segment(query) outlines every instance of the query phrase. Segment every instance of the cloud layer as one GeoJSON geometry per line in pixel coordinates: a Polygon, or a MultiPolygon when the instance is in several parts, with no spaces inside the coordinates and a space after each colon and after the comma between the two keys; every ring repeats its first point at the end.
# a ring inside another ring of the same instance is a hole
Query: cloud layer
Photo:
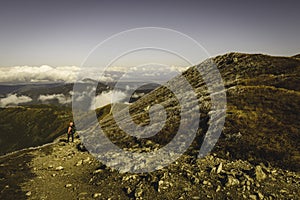
{"type": "Polygon", "coordinates": [[[104,82],[109,82],[117,80],[122,77],[127,81],[141,81],[162,80],[166,81],[179,74],[187,68],[185,67],[165,66],[158,66],[152,65],[132,67],[112,67],[103,71],[103,68],[82,68],[75,66],[54,67],[46,65],[40,66],[24,66],[4,67],[0,67],[0,83],[23,83],[46,82],[74,82],[77,80],[88,78],[104,82]]]}
{"type": "Polygon", "coordinates": [[[56,67],[52,67],[47,65],[43,65],[38,67],[34,66],[26,66],[4,67],[0,67],[0,82],[20,82],[24,83],[33,82],[58,82],[62,81],[67,82],[71,82],[75,81],[80,68],[75,66],[56,67]]]}
{"type": "Polygon", "coordinates": [[[66,96],[63,94],[53,94],[49,95],[40,95],[38,99],[39,100],[43,102],[45,102],[53,100],[59,100],[57,101],[61,104],[67,104],[72,102],[72,101],[71,97],[66,96]]]}
{"type": "Polygon", "coordinates": [[[8,94],[5,98],[1,98],[0,101],[0,107],[6,107],[10,105],[18,105],[22,103],[27,103],[32,101],[32,98],[31,98],[27,96],[18,96],[15,94],[8,94]]]}
{"type": "Polygon", "coordinates": [[[121,102],[126,98],[127,94],[125,92],[119,91],[114,91],[114,90],[112,91],[104,92],[97,96],[93,98],[91,105],[91,110],[95,110],[97,108],[102,107],[108,104],[121,102]]]}

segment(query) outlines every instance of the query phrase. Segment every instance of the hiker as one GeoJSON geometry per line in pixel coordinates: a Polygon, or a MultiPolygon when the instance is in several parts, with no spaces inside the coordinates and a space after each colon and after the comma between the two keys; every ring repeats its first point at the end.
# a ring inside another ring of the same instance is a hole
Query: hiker
{"type": "Polygon", "coordinates": [[[74,122],[71,121],[69,124],[68,130],[67,133],[68,137],[67,138],[67,142],[69,142],[69,139],[71,135],[72,141],[73,143],[74,141],[74,135],[76,131],[75,125],[74,122]]]}

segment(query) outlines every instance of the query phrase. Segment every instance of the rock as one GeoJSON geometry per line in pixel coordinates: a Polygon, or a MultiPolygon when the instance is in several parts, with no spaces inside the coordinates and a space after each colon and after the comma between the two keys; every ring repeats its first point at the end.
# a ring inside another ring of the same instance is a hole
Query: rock
{"type": "Polygon", "coordinates": [[[125,187],[126,192],[127,194],[131,194],[132,193],[132,189],[129,187],[125,187]]]}
{"type": "Polygon", "coordinates": [[[232,186],[237,185],[240,183],[239,180],[230,175],[226,178],[228,179],[226,185],[228,187],[232,186]]]}
{"type": "Polygon", "coordinates": [[[278,192],[283,193],[287,193],[287,191],[288,190],[282,189],[278,192]]]}
{"type": "Polygon", "coordinates": [[[54,169],[58,171],[65,169],[61,166],[59,166],[54,169]]]}
{"type": "Polygon", "coordinates": [[[101,193],[94,193],[93,196],[93,198],[97,198],[101,196],[101,193]]]}
{"type": "Polygon", "coordinates": [[[57,174],[52,174],[52,177],[55,177],[56,175],[57,174]]]}
{"type": "Polygon", "coordinates": [[[90,157],[88,157],[82,161],[84,162],[82,163],[88,163],[90,161],[90,157]]]}
{"type": "Polygon", "coordinates": [[[193,178],[193,183],[198,184],[200,182],[199,178],[195,177],[194,175],[193,178]]]}
{"type": "Polygon", "coordinates": [[[246,184],[248,185],[249,183],[249,185],[255,181],[249,176],[250,175],[244,174],[244,176],[247,180],[246,184]]]}
{"type": "Polygon", "coordinates": [[[102,169],[98,169],[94,171],[93,174],[97,174],[103,172],[103,170],[102,169]]]}
{"type": "Polygon", "coordinates": [[[218,175],[222,170],[222,162],[221,162],[218,167],[216,172],[217,172],[218,175]]]}
{"type": "Polygon", "coordinates": [[[264,199],[264,196],[261,192],[257,191],[257,196],[258,196],[260,200],[264,199]]]}
{"type": "Polygon", "coordinates": [[[81,160],[77,162],[75,166],[79,166],[83,164],[83,161],[81,160]]]}
{"type": "Polygon", "coordinates": [[[257,200],[257,196],[253,194],[251,195],[249,195],[249,199],[253,200],[257,200]]]}
{"type": "Polygon", "coordinates": [[[255,168],[255,176],[258,181],[264,180],[267,176],[266,175],[263,171],[261,166],[259,165],[258,164],[255,168]]]}
{"type": "Polygon", "coordinates": [[[32,192],[31,194],[31,191],[28,191],[26,194],[26,196],[31,196],[32,192]]]}
{"type": "Polygon", "coordinates": [[[65,187],[68,188],[72,187],[72,184],[66,184],[65,187]]]}
{"type": "Polygon", "coordinates": [[[210,172],[211,173],[215,173],[216,171],[216,167],[213,167],[210,172]]]}
{"type": "Polygon", "coordinates": [[[208,185],[209,182],[205,180],[203,182],[204,185],[208,185]]]}
{"type": "Polygon", "coordinates": [[[221,189],[221,187],[222,186],[218,185],[216,191],[217,192],[219,192],[221,189]]]}
{"type": "Polygon", "coordinates": [[[79,151],[83,152],[87,151],[87,150],[83,144],[81,143],[77,145],[77,147],[79,151]]]}
{"type": "Polygon", "coordinates": [[[142,196],[143,192],[143,191],[139,186],[135,191],[135,197],[138,198],[142,196]]]}

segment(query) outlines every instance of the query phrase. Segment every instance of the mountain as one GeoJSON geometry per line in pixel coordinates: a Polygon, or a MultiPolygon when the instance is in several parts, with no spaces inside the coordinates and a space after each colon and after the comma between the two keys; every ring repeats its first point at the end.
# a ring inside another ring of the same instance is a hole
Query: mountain
{"type": "MultiPolygon", "coordinates": [[[[218,141],[212,152],[223,158],[227,158],[228,153],[231,160],[240,159],[248,160],[256,164],[261,162],[272,165],[295,171],[300,171],[300,154],[298,146],[300,138],[300,124],[299,120],[300,106],[299,102],[300,96],[300,60],[294,58],[282,57],[274,57],[266,55],[256,54],[252,55],[237,53],[230,53],[213,59],[219,70],[224,82],[227,98],[227,108],[225,124],[221,136],[218,141]]],[[[138,144],[139,147],[148,142],[154,142],[162,147],[168,143],[176,134],[180,118],[177,113],[179,113],[178,102],[172,92],[165,87],[161,87],[146,95],[130,106],[129,109],[134,122],[138,124],[149,124],[149,118],[146,107],[158,103],[162,104],[167,111],[168,118],[166,124],[160,132],[152,138],[144,139],[138,139],[129,136],[118,128],[112,116],[108,116],[100,121],[109,138],[118,145],[124,148],[138,144]]],[[[208,126],[210,106],[210,98],[206,86],[195,66],[184,72],[182,76],[186,78],[193,88],[197,93],[197,98],[201,99],[200,106],[200,112],[202,116],[202,121],[196,137],[193,142],[192,149],[187,153],[192,154],[198,151],[208,126]]],[[[174,88],[180,88],[181,81],[173,81],[174,88]]],[[[129,121],[127,117],[121,119],[125,122],[129,121]]]]}
{"type": "MultiPolygon", "coordinates": [[[[205,138],[214,109],[208,89],[198,69],[205,69],[211,60],[206,61],[197,66],[191,67],[180,76],[175,78],[168,83],[181,92],[181,97],[189,97],[190,93],[185,89],[183,79],[187,80],[196,95],[197,99],[182,105],[172,91],[165,86],[159,87],[129,105],[120,104],[114,107],[117,111],[116,116],[126,125],[130,120],[125,114],[125,109],[129,107],[130,116],[135,123],[153,130],[157,129],[157,123],[150,123],[151,105],[162,104],[166,112],[166,122],[160,131],[154,136],[142,139],[129,135],[119,128],[111,112],[115,105],[108,105],[102,108],[96,109],[97,116],[103,130],[112,143],[129,152],[154,152],[164,147],[176,137],[181,118],[179,114],[183,108],[189,112],[193,110],[194,101],[199,104],[200,120],[196,135],[189,148],[174,162],[167,166],[148,173],[135,173],[126,172],[122,173],[101,163],[87,152],[81,152],[80,140],[76,139],[74,144],[66,144],[62,138],[56,139],[54,143],[34,149],[27,149],[0,157],[0,170],[2,178],[0,184],[1,190],[0,195],[2,199],[20,198],[39,199],[87,199],[91,198],[106,199],[236,199],[297,199],[300,192],[300,165],[299,136],[300,124],[299,120],[300,106],[299,102],[300,92],[300,59],[293,57],[278,57],[256,54],[229,53],[212,59],[216,65],[223,79],[227,100],[227,106],[225,122],[221,135],[211,152],[204,157],[198,158],[198,152],[205,138]]],[[[78,131],[84,141],[88,141],[88,135],[95,143],[95,149],[105,146],[105,142],[97,146],[97,139],[93,134],[94,127],[89,127],[92,128],[78,131]]],[[[183,138],[190,136],[192,120],[185,120],[184,125],[183,138]]],[[[115,160],[125,162],[120,154],[116,153],[109,156],[112,164],[115,160]]],[[[139,167],[133,162],[123,166],[132,168],[139,167]]],[[[83,123],[86,115],[81,115],[83,123]]]]}

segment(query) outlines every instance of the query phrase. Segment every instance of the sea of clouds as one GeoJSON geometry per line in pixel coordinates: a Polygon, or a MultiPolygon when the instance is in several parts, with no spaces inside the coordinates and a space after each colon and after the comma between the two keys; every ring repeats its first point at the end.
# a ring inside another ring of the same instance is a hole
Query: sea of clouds
{"type": "MultiPolygon", "coordinates": [[[[136,82],[140,81],[151,82],[151,80],[159,81],[160,80],[166,81],[179,74],[187,68],[185,67],[179,67],[171,66],[166,68],[154,65],[134,67],[111,67],[103,72],[103,69],[99,68],[82,68],[75,66],[70,66],[54,67],[47,65],[43,65],[41,66],[24,66],[0,67],[0,83],[18,84],[19,83],[41,83],[62,82],[71,83],[80,80],[80,76],[85,76],[81,78],[91,78],[98,81],[107,82],[119,80],[119,78],[123,77],[123,81],[131,81],[136,82]],[[98,77],[96,76],[102,73],[102,77],[98,77]]],[[[84,100],[85,99],[80,99],[88,96],[92,98],[90,109],[93,109],[101,107],[111,103],[124,102],[124,100],[128,94],[128,91],[114,90],[103,92],[95,97],[93,93],[89,94],[84,93],[76,95],[76,101],[84,100]]],[[[33,100],[31,97],[17,94],[8,94],[0,99],[0,106],[4,107],[32,102],[33,100]]],[[[68,94],[56,94],[40,95],[37,100],[43,103],[48,103],[53,100],[57,100],[61,104],[71,104],[73,92],[72,91],[68,94]]],[[[130,90],[130,85],[125,89],[130,90]]]]}
{"type": "Polygon", "coordinates": [[[44,102],[42,103],[46,103],[52,100],[58,100],[59,103],[65,105],[63,104],[68,104],[72,102],[72,98],[71,96],[67,96],[63,94],[51,94],[47,95],[40,95],[38,99],[38,100],[44,102]]]}
{"type": "Polygon", "coordinates": [[[24,66],[4,67],[0,67],[0,82],[26,83],[39,82],[72,82],[76,80],[80,68],[75,66],[54,67],[46,65],[41,65],[43,66],[24,66]]]}
{"type": "Polygon", "coordinates": [[[15,106],[16,106],[23,103],[27,103],[32,101],[32,98],[31,98],[27,96],[21,95],[23,96],[17,96],[17,94],[9,94],[5,97],[0,99],[0,107],[15,106]]]}

